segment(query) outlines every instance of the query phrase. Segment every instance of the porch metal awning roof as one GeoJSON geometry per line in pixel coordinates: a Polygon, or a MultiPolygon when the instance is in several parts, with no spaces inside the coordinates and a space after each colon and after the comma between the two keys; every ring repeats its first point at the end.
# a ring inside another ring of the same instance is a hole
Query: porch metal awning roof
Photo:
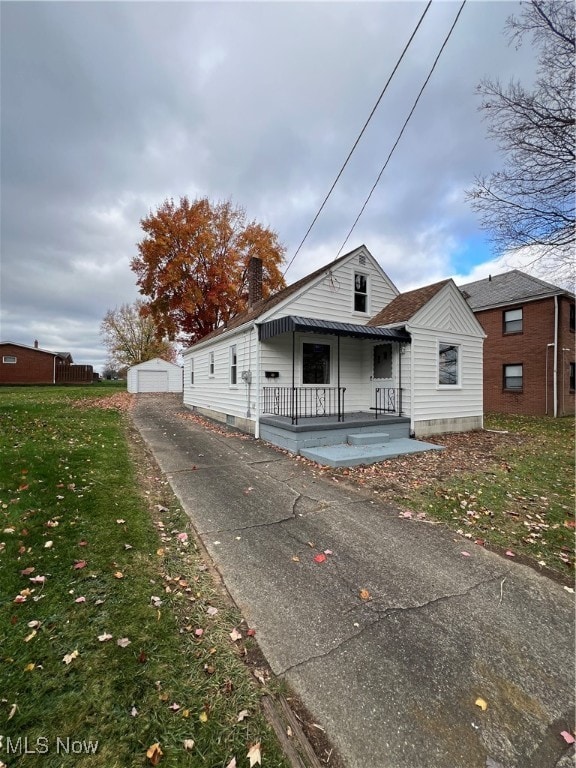
{"type": "Polygon", "coordinates": [[[295,316],[287,316],[258,324],[258,336],[260,341],[293,331],[328,334],[358,338],[407,343],[411,343],[411,337],[404,327],[392,328],[369,327],[364,325],[295,316]]]}

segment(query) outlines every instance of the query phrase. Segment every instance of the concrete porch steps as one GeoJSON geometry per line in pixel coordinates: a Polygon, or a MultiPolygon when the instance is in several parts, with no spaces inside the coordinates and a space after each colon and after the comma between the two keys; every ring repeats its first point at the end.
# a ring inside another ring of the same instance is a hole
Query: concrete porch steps
{"type": "Polygon", "coordinates": [[[360,433],[356,433],[348,434],[346,442],[351,445],[361,446],[364,445],[377,445],[389,442],[391,436],[387,433],[381,432],[364,432],[360,433]]]}
{"type": "Polygon", "coordinates": [[[348,442],[334,445],[303,449],[299,451],[301,455],[319,464],[334,467],[349,467],[374,463],[399,456],[434,450],[443,450],[442,446],[408,438],[397,438],[384,443],[364,445],[353,445],[348,442]]]}

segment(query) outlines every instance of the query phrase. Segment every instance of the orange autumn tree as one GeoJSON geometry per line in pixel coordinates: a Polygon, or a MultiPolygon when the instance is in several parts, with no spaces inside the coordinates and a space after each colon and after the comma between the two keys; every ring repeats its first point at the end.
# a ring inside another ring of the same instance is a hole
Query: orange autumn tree
{"type": "Polygon", "coordinates": [[[285,251],[274,232],[253,221],[247,222],[244,209],[233,206],[230,201],[214,203],[203,197],[192,202],[183,196],[177,205],[172,199],[164,201],[160,207],[139,222],[146,235],[137,245],[139,253],[131,262],[141,294],[147,297],[146,310],[153,318],[160,334],[192,344],[226,323],[233,317],[246,309],[248,300],[248,267],[251,257],[260,257],[263,267],[262,294],[265,298],[285,285],[280,269],[285,251]]]}

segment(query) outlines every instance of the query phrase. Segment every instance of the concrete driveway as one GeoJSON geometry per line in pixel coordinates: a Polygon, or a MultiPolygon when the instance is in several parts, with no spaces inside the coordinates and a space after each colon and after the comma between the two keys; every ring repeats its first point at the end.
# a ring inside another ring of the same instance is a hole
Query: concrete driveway
{"type": "Polygon", "coordinates": [[[258,642],[275,674],[285,678],[325,730],[349,768],[558,768],[573,765],[573,751],[559,734],[574,724],[574,595],[535,571],[486,551],[439,526],[400,517],[397,509],[318,476],[299,462],[250,438],[228,437],[200,427],[178,414],[187,413],[176,395],[140,396],[133,413],[134,422],[166,475],[249,625],[256,628],[258,642]],[[474,703],[480,698],[488,704],[485,712],[474,703]]]}

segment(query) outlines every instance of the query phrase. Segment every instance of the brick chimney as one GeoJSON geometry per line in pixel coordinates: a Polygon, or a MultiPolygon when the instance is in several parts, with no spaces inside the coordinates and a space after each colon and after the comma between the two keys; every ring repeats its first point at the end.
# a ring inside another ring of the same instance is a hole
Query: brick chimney
{"type": "Polygon", "coordinates": [[[38,350],[39,344],[38,340],[35,340],[34,343],[34,348],[38,350]]]}
{"type": "Polygon", "coordinates": [[[248,268],[248,304],[249,308],[262,299],[263,266],[260,258],[251,256],[248,268]]]}

